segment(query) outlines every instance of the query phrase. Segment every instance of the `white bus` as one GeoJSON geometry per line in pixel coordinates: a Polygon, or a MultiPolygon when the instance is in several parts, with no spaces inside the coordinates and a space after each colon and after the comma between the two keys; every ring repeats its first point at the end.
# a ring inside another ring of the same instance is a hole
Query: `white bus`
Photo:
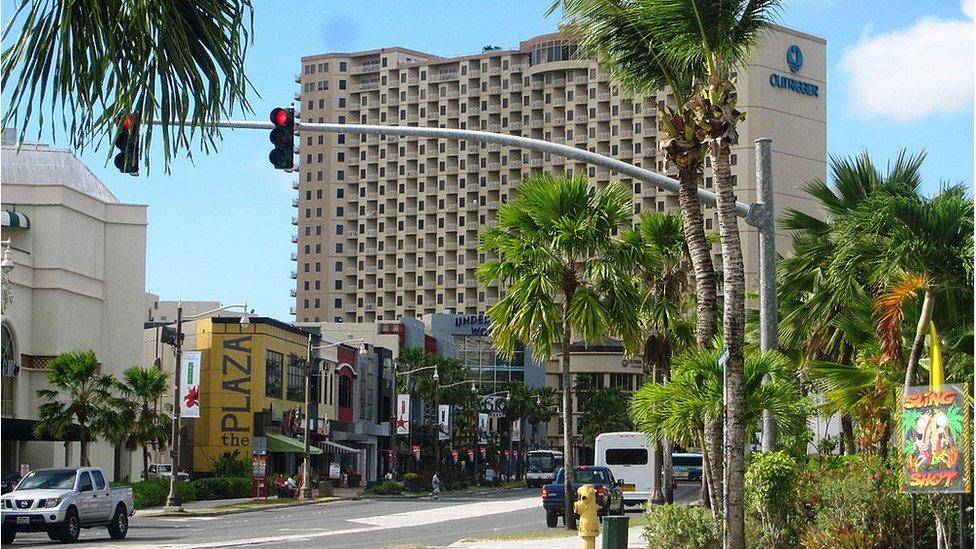
{"type": "Polygon", "coordinates": [[[634,505],[650,500],[653,493],[653,467],[658,466],[652,442],[641,432],[614,432],[597,435],[595,443],[595,465],[608,467],[622,487],[625,505],[634,505]]]}
{"type": "Polygon", "coordinates": [[[558,451],[548,450],[536,450],[534,451],[529,451],[526,456],[526,471],[525,475],[527,486],[532,487],[536,487],[555,482],[555,474],[558,469],[563,466],[563,453],[558,451]]]}

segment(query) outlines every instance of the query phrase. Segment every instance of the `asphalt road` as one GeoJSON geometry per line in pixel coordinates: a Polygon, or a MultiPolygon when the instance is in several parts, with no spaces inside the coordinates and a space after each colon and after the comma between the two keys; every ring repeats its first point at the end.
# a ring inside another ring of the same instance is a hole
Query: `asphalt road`
{"type": "MultiPolygon", "coordinates": [[[[368,499],[334,502],[281,509],[260,510],[218,517],[133,517],[127,539],[120,542],[111,540],[104,528],[84,530],[76,547],[102,547],[117,546],[121,549],[188,549],[235,546],[376,548],[405,545],[446,546],[462,539],[498,533],[545,529],[545,518],[537,489],[519,489],[478,494],[444,495],[438,500],[420,499],[368,499]]],[[[18,534],[14,545],[26,547],[58,546],[42,534],[18,534]]],[[[683,482],[678,489],[677,500],[683,503],[697,498],[697,486],[683,482]]]]}

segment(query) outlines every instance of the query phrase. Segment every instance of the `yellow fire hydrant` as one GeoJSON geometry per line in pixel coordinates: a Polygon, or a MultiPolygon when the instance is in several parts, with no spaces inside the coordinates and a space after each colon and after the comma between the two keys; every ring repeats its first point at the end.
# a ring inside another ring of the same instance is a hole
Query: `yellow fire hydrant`
{"type": "Polygon", "coordinates": [[[600,534],[600,526],[598,516],[599,505],[596,500],[596,490],[593,484],[586,484],[579,487],[577,491],[580,499],[574,503],[574,511],[580,517],[578,525],[578,533],[583,541],[583,549],[595,549],[595,538],[600,534]]]}

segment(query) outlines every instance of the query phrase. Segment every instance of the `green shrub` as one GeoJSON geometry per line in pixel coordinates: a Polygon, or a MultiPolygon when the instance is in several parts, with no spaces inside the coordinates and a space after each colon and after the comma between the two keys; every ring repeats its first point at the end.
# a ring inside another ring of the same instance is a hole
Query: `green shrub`
{"type": "Polygon", "coordinates": [[[645,528],[644,537],[651,548],[665,547],[680,549],[717,549],[722,547],[721,538],[715,527],[711,511],[706,508],[669,504],[651,507],[648,524],[645,528]]]}
{"type": "Polygon", "coordinates": [[[164,505],[169,492],[169,483],[167,479],[152,479],[152,480],[136,482],[131,484],[134,497],[134,504],[136,509],[142,509],[152,507],[156,507],[164,505]]]}
{"type": "Polygon", "coordinates": [[[404,484],[400,482],[392,480],[387,480],[379,484],[374,485],[364,491],[371,495],[398,495],[402,493],[404,486],[404,484]]]}
{"type": "Polygon", "coordinates": [[[750,464],[745,477],[745,490],[748,518],[759,522],[760,537],[754,542],[756,546],[780,548],[796,546],[797,508],[795,502],[795,490],[796,466],[794,461],[785,451],[756,454],[750,464]]]}
{"type": "Polygon", "coordinates": [[[408,473],[404,475],[404,486],[407,491],[412,492],[421,492],[430,491],[430,486],[429,479],[426,479],[415,473],[408,473]]]}
{"type": "Polygon", "coordinates": [[[252,472],[252,463],[250,459],[243,459],[239,458],[239,451],[237,449],[232,453],[226,452],[216,458],[210,458],[215,477],[240,477],[251,478],[252,472]]]}
{"type": "Polygon", "coordinates": [[[234,477],[212,477],[208,478],[203,478],[184,484],[190,484],[194,485],[196,500],[203,501],[220,499],[243,498],[249,497],[252,493],[252,482],[250,478],[234,477]]]}

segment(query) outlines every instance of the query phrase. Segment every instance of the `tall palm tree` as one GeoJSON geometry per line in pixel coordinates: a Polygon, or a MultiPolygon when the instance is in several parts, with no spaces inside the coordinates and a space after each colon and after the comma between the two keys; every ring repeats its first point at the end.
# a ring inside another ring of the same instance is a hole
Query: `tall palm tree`
{"type": "Polygon", "coordinates": [[[716,300],[716,279],[710,244],[705,236],[702,212],[697,192],[702,180],[703,164],[707,149],[696,130],[694,114],[690,100],[695,93],[694,81],[705,79],[705,66],[698,62],[690,63],[675,59],[664,48],[664,44],[656,38],[658,31],[649,24],[653,22],[648,13],[658,8],[655,2],[628,0],[555,0],[549,10],[549,15],[561,7],[565,24],[563,30],[571,38],[576,40],[584,53],[595,57],[610,71],[611,79],[636,95],[652,94],[666,87],[670,93],[668,100],[659,104],[659,116],[664,124],[663,150],[669,166],[676,167],[679,184],[679,202],[687,245],[694,271],[697,308],[697,341],[700,348],[708,348],[717,333],[716,300]]]}
{"type": "MultiPolygon", "coordinates": [[[[220,135],[215,123],[238,107],[247,112],[251,110],[246,95],[252,87],[245,73],[245,58],[253,29],[251,0],[151,1],[95,0],[38,2],[20,1],[3,34],[3,42],[11,44],[3,53],[0,68],[0,82],[10,100],[2,121],[5,128],[19,126],[24,132],[35,118],[39,134],[45,122],[44,113],[50,110],[52,130],[60,108],[60,124],[75,150],[113,140],[122,119],[131,114],[141,121],[161,120],[166,167],[173,156],[182,151],[191,154],[192,142],[198,137],[203,150],[211,149],[220,135]]],[[[147,123],[145,137],[140,139],[142,150],[150,150],[153,132],[147,123]]]]}
{"type": "Polygon", "coordinates": [[[48,435],[60,438],[65,437],[72,422],[77,422],[81,430],[80,460],[81,466],[90,466],[89,447],[92,440],[107,430],[105,422],[107,405],[113,397],[114,380],[112,376],[99,374],[99,364],[94,351],[87,351],[63,353],[50,362],[48,376],[51,389],[41,389],[36,391],[37,396],[46,401],[38,407],[38,422],[35,427],[35,434],[41,436],[48,435]]]}
{"type": "Polygon", "coordinates": [[[620,256],[620,243],[611,235],[631,217],[631,194],[614,182],[599,191],[592,189],[585,177],[560,175],[541,175],[524,180],[516,189],[515,199],[500,208],[497,226],[481,232],[482,250],[494,254],[498,259],[486,262],[478,268],[479,279],[484,283],[500,282],[509,288],[505,296],[487,311],[492,320],[491,335],[493,342],[504,355],[512,356],[519,346],[530,346],[539,356],[551,357],[555,348],[561,351],[563,442],[567,485],[565,507],[567,527],[574,527],[571,490],[574,461],[571,453],[573,384],[570,366],[570,345],[575,337],[587,342],[594,342],[608,336],[619,336],[632,351],[640,340],[637,308],[632,306],[639,301],[639,294],[620,256]]]}
{"type": "MultiPolygon", "coordinates": [[[[694,345],[694,325],[690,313],[694,308],[694,296],[689,289],[689,254],[683,231],[681,218],[675,215],[658,212],[644,212],[636,228],[625,232],[621,237],[632,258],[632,267],[642,292],[641,317],[645,334],[642,353],[644,374],[650,381],[660,383],[668,380],[672,355],[694,345]]],[[[656,443],[657,463],[663,463],[663,483],[660,468],[655,470],[655,486],[663,487],[662,497],[668,501],[673,500],[671,490],[673,475],[670,440],[656,443]]]]}
{"type": "MultiPolygon", "coordinates": [[[[721,429],[723,398],[723,370],[718,364],[720,349],[704,350],[692,349],[675,358],[670,381],[663,383],[649,383],[636,392],[631,404],[631,415],[638,429],[655,439],[668,438],[684,445],[698,445],[702,448],[704,475],[713,502],[720,501],[722,482],[721,438],[718,446],[705,444],[704,432],[711,427],[721,429]]],[[[789,359],[777,352],[748,354],[744,362],[745,410],[747,432],[752,433],[760,427],[763,410],[770,410],[785,434],[796,434],[806,429],[806,402],[794,381],[794,373],[789,359]],[[767,383],[762,383],[765,376],[771,380],[767,383]]],[[[716,525],[720,523],[719,505],[712,505],[713,515],[716,525]]]]}
{"type": "Polygon", "coordinates": [[[133,451],[141,447],[143,463],[143,478],[148,480],[149,456],[149,448],[158,448],[168,445],[171,439],[172,421],[171,416],[159,408],[158,404],[168,389],[168,372],[154,368],[135,367],[128,368],[123,374],[123,380],[116,385],[121,397],[114,400],[117,404],[116,411],[120,419],[118,425],[122,426],[122,435],[119,440],[127,450],[133,451]]]}

